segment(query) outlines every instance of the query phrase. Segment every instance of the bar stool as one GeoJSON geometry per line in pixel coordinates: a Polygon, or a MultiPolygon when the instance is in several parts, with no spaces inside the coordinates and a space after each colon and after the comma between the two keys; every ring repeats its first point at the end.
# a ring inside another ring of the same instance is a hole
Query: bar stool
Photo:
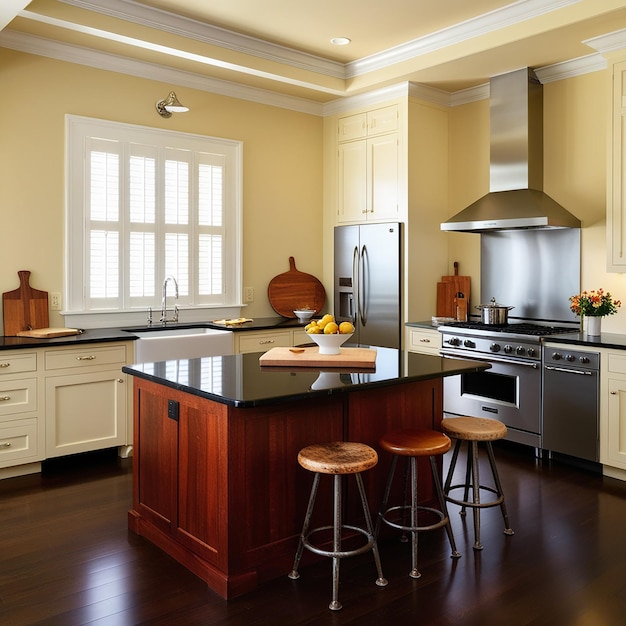
{"type": "Polygon", "coordinates": [[[311,445],[302,449],[298,455],[298,462],[305,469],[314,473],[314,477],[307,510],[292,570],[287,576],[294,580],[299,578],[298,567],[304,548],[318,555],[333,557],[333,583],[332,600],[328,608],[335,611],[343,608],[338,599],[339,573],[340,559],[364,553],[372,550],[378,575],[376,585],[385,586],[389,583],[383,576],[376,539],[362,479],[360,473],[375,466],[379,460],[375,450],[367,445],[354,442],[332,442],[311,445]],[[332,525],[323,526],[310,530],[309,528],[321,474],[334,475],[333,496],[334,521],[332,525]],[[358,488],[365,520],[365,528],[342,523],[342,475],[354,474],[358,488]],[[353,550],[342,550],[342,530],[353,531],[363,535],[367,540],[365,544],[353,550]],[[333,532],[332,550],[325,550],[311,543],[311,535],[331,528],[333,532]]]}
{"type": "Polygon", "coordinates": [[[504,438],[507,432],[506,426],[500,421],[488,418],[468,417],[446,418],[442,421],[442,431],[456,440],[453,454],[444,487],[444,491],[447,501],[461,506],[460,515],[466,516],[466,507],[473,508],[475,542],[473,548],[478,551],[483,549],[480,539],[480,511],[484,508],[499,506],[504,519],[505,528],[504,534],[513,536],[514,532],[510,527],[504,496],[495,461],[492,445],[492,441],[504,438]],[[495,487],[482,485],[480,481],[479,466],[479,443],[483,444],[486,449],[495,487]],[[465,482],[461,484],[451,484],[459,452],[463,442],[467,442],[467,460],[465,482]],[[481,490],[495,494],[496,498],[486,502],[482,502],[480,496],[481,490]],[[463,500],[452,498],[449,493],[456,489],[464,489],[463,500]],[[472,500],[469,500],[469,492],[472,488],[472,500]]]}
{"type": "Polygon", "coordinates": [[[411,534],[412,550],[412,568],[409,574],[413,579],[421,576],[417,566],[418,558],[418,533],[424,531],[445,527],[452,552],[450,557],[457,558],[461,556],[456,548],[446,503],[435,459],[449,451],[452,441],[443,433],[432,430],[421,430],[405,429],[386,433],[380,440],[380,447],[393,455],[382,503],[377,522],[377,536],[382,522],[389,526],[411,534]],[[440,507],[440,510],[418,504],[418,481],[417,458],[429,456],[433,479],[440,507]],[[398,460],[401,456],[406,457],[407,467],[410,473],[411,505],[406,504],[406,497],[403,505],[387,508],[389,497],[398,460]],[[418,519],[418,511],[433,513],[437,521],[431,524],[419,526],[418,519]],[[402,513],[401,522],[395,521],[397,511],[402,513]],[[406,523],[405,513],[410,511],[410,524],[406,523]]]}

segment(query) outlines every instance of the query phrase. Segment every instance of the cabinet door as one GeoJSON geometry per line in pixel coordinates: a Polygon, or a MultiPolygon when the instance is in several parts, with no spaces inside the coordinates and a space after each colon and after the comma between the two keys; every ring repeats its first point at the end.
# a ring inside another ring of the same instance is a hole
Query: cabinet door
{"type": "Polygon", "coordinates": [[[339,145],[338,150],[338,220],[343,222],[356,221],[361,221],[365,218],[367,209],[367,189],[366,185],[367,175],[367,142],[363,140],[339,145]]]}
{"type": "Polygon", "coordinates": [[[60,376],[50,376],[46,378],[46,457],[53,457],[123,445],[126,441],[127,400],[126,396],[127,378],[119,369],[100,372],[82,373],[60,376]]]}
{"type": "Polygon", "coordinates": [[[367,170],[369,177],[368,182],[367,215],[368,219],[395,219],[398,215],[398,139],[396,133],[367,140],[368,157],[367,170]]]}
{"type": "Polygon", "coordinates": [[[367,117],[366,113],[362,113],[339,118],[338,122],[338,141],[343,142],[366,137],[368,125],[367,117]]]}
{"type": "Polygon", "coordinates": [[[606,449],[601,451],[601,462],[610,466],[626,469],[626,381],[622,378],[608,377],[608,418],[606,426],[607,430],[606,437],[603,438],[606,445],[606,449]]]}
{"type": "Polygon", "coordinates": [[[626,210],[624,194],[625,176],[623,168],[626,161],[626,61],[613,65],[612,106],[612,163],[608,165],[609,179],[609,185],[607,215],[608,271],[621,272],[626,271],[626,210]]]}

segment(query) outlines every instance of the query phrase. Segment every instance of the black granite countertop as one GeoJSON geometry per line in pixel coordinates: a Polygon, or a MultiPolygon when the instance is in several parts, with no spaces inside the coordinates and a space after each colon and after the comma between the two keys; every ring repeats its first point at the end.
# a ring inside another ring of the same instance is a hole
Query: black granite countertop
{"type": "Polygon", "coordinates": [[[544,343],[556,343],[573,345],[588,346],[600,348],[626,349],[626,335],[621,334],[603,333],[599,336],[589,336],[585,334],[575,333],[568,333],[544,338],[544,343]]]}
{"type": "Polygon", "coordinates": [[[274,404],[287,401],[355,391],[363,389],[449,376],[464,372],[481,370],[490,367],[487,363],[465,360],[447,359],[388,348],[374,347],[377,351],[375,370],[366,370],[335,368],[261,367],[259,361],[260,353],[253,353],[130,365],[122,368],[126,373],[182,391],[235,407],[243,408],[274,404]]]}

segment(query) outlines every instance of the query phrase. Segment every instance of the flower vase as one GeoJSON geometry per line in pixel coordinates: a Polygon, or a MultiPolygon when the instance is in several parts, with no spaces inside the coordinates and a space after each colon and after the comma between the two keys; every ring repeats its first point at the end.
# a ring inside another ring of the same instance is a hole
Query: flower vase
{"type": "Polygon", "coordinates": [[[586,334],[590,336],[601,336],[601,328],[602,316],[586,316],[586,326],[587,330],[586,334]]]}

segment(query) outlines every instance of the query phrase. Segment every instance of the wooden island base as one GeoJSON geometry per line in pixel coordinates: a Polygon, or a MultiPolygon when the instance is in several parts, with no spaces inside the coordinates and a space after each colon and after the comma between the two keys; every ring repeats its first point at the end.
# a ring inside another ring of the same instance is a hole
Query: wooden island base
{"type": "MultiPolygon", "coordinates": [[[[152,542],[207,583],[209,587],[227,600],[251,591],[262,582],[290,572],[307,504],[312,476],[297,464],[298,450],[312,443],[341,440],[365,442],[379,451],[379,464],[363,476],[373,516],[377,513],[390,463],[389,455],[380,454],[378,439],[389,429],[409,427],[438,428],[442,417],[443,378],[422,380],[246,408],[237,408],[138,377],[134,379],[135,428],[133,506],[128,516],[128,528],[152,542]]],[[[328,524],[332,518],[331,481],[322,481],[313,525],[328,524]]],[[[420,468],[420,491],[426,502],[434,499],[427,460],[420,468]]],[[[348,516],[359,511],[358,496],[350,486],[345,491],[348,516]]],[[[303,564],[310,563],[313,555],[307,552],[303,564]]]]}

